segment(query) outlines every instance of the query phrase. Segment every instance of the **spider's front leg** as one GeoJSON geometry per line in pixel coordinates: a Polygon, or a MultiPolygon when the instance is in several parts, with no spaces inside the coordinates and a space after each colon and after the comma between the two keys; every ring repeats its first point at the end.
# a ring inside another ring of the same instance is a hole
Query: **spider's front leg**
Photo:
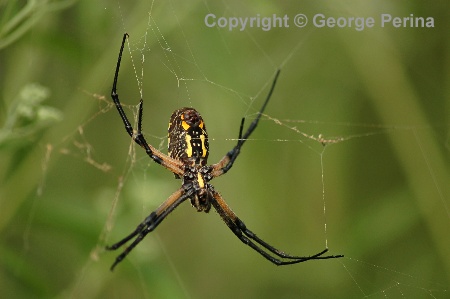
{"type": "Polygon", "coordinates": [[[117,92],[117,86],[119,73],[125,42],[129,35],[126,32],[123,37],[120,49],[117,63],[115,73],[111,94],[113,100],[126,129],[127,133],[131,136],[136,143],[145,148],[146,141],[142,134],[142,128],[143,106],[143,100],[141,99],[139,104],[138,113],[138,124],[137,133],[138,134],[134,135],[133,128],[125,112],[124,111],[119,99],[119,96],[117,92]]]}
{"type": "Polygon", "coordinates": [[[262,106],[258,112],[256,117],[250,125],[244,135],[242,134],[245,120],[245,118],[242,118],[240,126],[239,133],[238,141],[235,147],[231,150],[216,164],[212,165],[213,169],[212,173],[213,177],[217,177],[227,172],[233,165],[236,159],[240,153],[241,148],[245,142],[250,136],[256,128],[263,113],[271,97],[275,87],[280,72],[279,68],[276,73],[270,89],[268,94],[262,106]]]}
{"type": "Polygon", "coordinates": [[[128,134],[132,137],[133,137],[133,129],[124,111],[120,102],[118,93],[117,92],[117,84],[121,61],[126,40],[129,35],[126,32],[123,36],[116,67],[114,79],[111,94],[111,96],[122,119],[125,126],[125,128],[128,134]]]}
{"type": "Polygon", "coordinates": [[[117,90],[117,86],[119,73],[124,47],[128,35],[126,32],[123,37],[120,49],[117,63],[115,73],[111,94],[113,100],[126,129],[127,132],[138,145],[145,149],[147,155],[157,163],[162,165],[177,175],[183,175],[183,165],[181,162],[171,158],[165,155],[152,146],[148,144],[145,138],[142,133],[143,104],[142,98],[139,103],[138,116],[137,131],[135,135],[132,126],[120,102],[119,97],[117,90]]]}

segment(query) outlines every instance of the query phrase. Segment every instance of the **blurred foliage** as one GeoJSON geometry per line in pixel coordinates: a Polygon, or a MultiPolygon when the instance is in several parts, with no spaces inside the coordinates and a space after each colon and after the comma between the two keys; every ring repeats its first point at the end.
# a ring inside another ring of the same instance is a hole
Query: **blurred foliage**
{"type": "Polygon", "coordinates": [[[27,1],[4,1],[0,5],[3,8],[0,25],[0,50],[5,48],[19,39],[28,32],[32,30],[33,26],[35,25],[45,17],[47,13],[54,13],[67,8],[76,2],[75,0],[58,1],[38,0],[31,0],[27,1]]]}
{"type": "Polygon", "coordinates": [[[35,1],[0,1],[0,257],[0,290],[4,298],[229,298],[235,296],[242,298],[443,298],[448,297],[450,281],[449,122],[450,75],[448,2],[423,3],[419,1],[357,1],[270,3],[234,1],[35,1]],[[168,118],[173,110],[182,106],[195,106],[206,120],[210,139],[210,163],[215,163],[234,146],[242,115],[249,121],[260,106],[277,67],[283,69],[265,117],[250,141],[246,143],[232,171],[212,183],[248,227],[269,243],[292,254],[309,255],[329,246],[331,254],[345,254],[345,259],[311,262],[276,268],[240,242],[212,211],[209,215],[195,213],[187,202],[181,206],[151,234],[112,273],[108,270],[118,252],[105,252],[102,248],[126,235],[180,185],[171,174],[150,161],[143,151],[132,146],[109,96],[122,33],[130,33],[119,80],[119,94],[131,119],[142,93],[144,100],[144,132],[149,142],[165,151],[168,118]],[[350,28],[274,28],[268,32],[254,27],[244,32],[205,27],[204,18],[209,12],[221,16],[308,15],[379,17],[382,12],[398,16],[433,16],[435,28],[398,28],[377,26],[360,31],[350,28]]]}
{"type": "Polygon", "coordinates": [[[7,112],[4,126],[0,130],[0,149],[5,146],[24,147],[23,142],[28,142],[38,135],[38,132],[43,130],[48,127],[61,120],[62,116],[59,110],[41,104],[45,99],[49,97],[49,90],[46,88],[37,84],[27,84],[20,92],[16,100],[10,104],[10,108],[7,112]]]}

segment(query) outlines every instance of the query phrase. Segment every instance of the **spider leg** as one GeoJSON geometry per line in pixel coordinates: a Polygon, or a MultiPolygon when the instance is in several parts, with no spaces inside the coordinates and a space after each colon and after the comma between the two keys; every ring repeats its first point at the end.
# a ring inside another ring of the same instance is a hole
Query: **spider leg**
{"type": "Polygon", "coordinates": [[[146,235],[154,230],[166,217],[169,214],[180,204],[184,201],[191,196],[194,190],[188,187],[183,189],[183,187],[174,193],[154,211],[150,215],[145,218],[143,222],[139,224],[133,232],[118,242],[110,246],[105,247],[108,250],[115,250],[119,248],[130,240],[134,238],[136,239],[128,246],[125,249],[116,259],[110,269],[113,271],[117,264],[121,262],[146,236],[146,235]]]}
{"type": "Polygon", "coordinates": [[[309,256],[292,256],[270,245],[258,237],[251,231],[244,224],[229,207],[219,193],[215,191],[212,191],[212,204],[223,220],[236,236],[245,244],[249,246],[275,265],[284,265],[300,263],[310,260],[324,259],[339,258],[344,256],[340,255],[322,256],[329,250],[326,249],[316,254],[309,256]],[[279,257],[277,258],[270,254],[271,253],[279,257]],[[283,259],[287,259],[287,261],[281,260],[283,259]]]}
{"type": "Polygon", "coordinates": [[[174,173],[180,176],[183,174],[183,166],[181,162],[171,158],[165,155],[152,146],[148,144],[144,137],[142,133],[143,102],[141,98],[139,105],[137,134],[134,136],[133,128],[124,111],[119,99],[119,96],[117,92],[117,85],[121,61],[125,43],[129,34],[125,33],[122,41],[117,62],[111,95],[116,107],[123,122],[127,132],[133,139],[137,144],[144,148],[148,156],[152,159],[157,163],[162,165],[174,173]]]}
{"type": "Polygon", "coordinates": [[[249,126],[245,134],[242,134],[245,120],[245,118],[242,118],[240,126],[239,135],[238,141],[235,147],[226,154],[218,163],[213,165],[213,177],[219,176],[227,172],[233,165],[240,152],[241,148],[245,142],[253,132],[256,128],[263,113],[271,97],[275,87],[278,77],[281,71],[278,69],[275,76],[268,94],[261,108],[258,112],[256,117],[253,121],[249,126]]]}
{"type": "Polygon", "coordinates": [[[113,100],[122,119],[124,123],[127,132],[132,138],[133,136],[133,129],[120,103],[119,98],[117,92],[117,85],[120,66],[123,53],[124,47],[126,40],[129,35],[126,32],[123,37],[116,67],[112,90],[111,95],[113,100]]]}

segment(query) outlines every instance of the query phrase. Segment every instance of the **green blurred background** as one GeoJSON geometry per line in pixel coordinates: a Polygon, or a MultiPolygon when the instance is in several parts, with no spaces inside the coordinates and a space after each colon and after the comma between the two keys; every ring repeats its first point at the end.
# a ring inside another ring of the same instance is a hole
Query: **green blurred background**
{"type": "Polygon", "coordinates": [[[397,1],[335,1],[331,4],[308,0],[293,4],[228,1],[37,1],[0,1],[0,247],[0,290],[2,298],[269,298],[448,298],[450,290],[449,114],[450,116],[449,2],[397,1]],[[187,202],[178,208],[111,273],[108,269],[119,252],[105,252],[102,248],[131,232],[139,222],[180,186],[171,174],[150,161],[143,151],[132,146],[109,96],[122,33],[130,33],[119,78],[119,94],[129,116],[134,117],[142,89],[144,101],[144,132],[149,142],[165,151],[168,119],[172,111],[182,106],[195,106],[206,120],[210,141],[210,163],[216,163],[236,142],[241,117],[246,115],[248,124],[262,103],[277,67],[283,70],[263,120],[231,171],[212,183],[249,228],[271,244],[292,254],[311,255],[329,246],[331,254],[346,254],[344,259],[311,262],[277,268],[237,240],[215,212],[198,214],[187,202]],[[310,24],[302,29],[293,26],[265,31],[252,27],[243,32],[205,27],[204,18],[209,12],[221,16],[277,16],[314,15],[375,17],[377,26],[360,31],[350,28],[315,28],[310,24]],[[379,14],[433,17],[435,28],[380,28],[379,14]],[[318,143],[319,136],[331,142],[318,143]]]}

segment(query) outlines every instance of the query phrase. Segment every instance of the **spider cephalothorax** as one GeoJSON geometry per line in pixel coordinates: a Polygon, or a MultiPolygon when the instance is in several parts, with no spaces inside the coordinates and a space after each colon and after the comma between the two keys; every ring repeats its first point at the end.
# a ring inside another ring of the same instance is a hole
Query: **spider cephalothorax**
{"type": "Polygon", "coordinates": [[[124,34],[120,50],[115,73],[111,95],[127,132],[134,141],[145,150],[150,158],[172,172],[177,179],[182,179],[182,186],[170,196],[154,211],[139,224],[134,231],[120,241],[105,248],[109,250],[115,250],[134,238],[133,242],[118,256],[112,266],[111,270],[128,255],[131,250],[142,241],[145,236],[152,231],[180,204],[188,199],[198,211],[208,212],[212,205],[225,223],[240,240],[271,262],[277,265],[294,264],[310,260],[338,258],[343,255],[322,256],[329,250],[327,248],[316,254],[309,256],[293,256],[275,248],[258,237],[251,231],[245,225],[230,208],[222,197],[209,182],[213,179],[226,173],[233,165],[240,152],[242,146],[255,129],[272,94],[280,71],[278,70],[264,104],[258,112],[256,117],[243,135],[244,117],[241,121],[238,140],[236,146],[231,150],[216,164],[206,165],[209,152],[208,137],[203,119],[194,108],[182,108],[175,111],[172,115],[169,123],[168,136],[168,156],[162,153],[146,141],[142,133],[143,100],[140,101],[138,116],[137,129],[135,133],[121,105],[117,91],[117,84],[121,60],[125,42],[128,35],[124,34]]]}

